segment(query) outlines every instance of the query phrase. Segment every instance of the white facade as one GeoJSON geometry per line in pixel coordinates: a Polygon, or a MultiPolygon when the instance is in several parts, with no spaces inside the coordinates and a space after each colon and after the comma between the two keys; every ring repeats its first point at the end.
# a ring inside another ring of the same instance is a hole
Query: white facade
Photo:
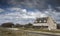
{"type": "Polygon", "coordinates": [[[44,23],[36,23],[38,24],[33,24],[33,26],[48,26],[48,24],[46,23],[42,24],[44,23]]]}
{"type": "Polygon", "coordinates": [[[51,17],[47,17],[43,18],[40,18],[40,22],[38,23],[34,23],[33,26],[49,26],[47,27],[50,31],[52,29],[56,29],[57,28],[56,24],[57,25],[53,20],[51,17]],[[46,22],[46,20],[47,20],[47,21],[46,22]]]}

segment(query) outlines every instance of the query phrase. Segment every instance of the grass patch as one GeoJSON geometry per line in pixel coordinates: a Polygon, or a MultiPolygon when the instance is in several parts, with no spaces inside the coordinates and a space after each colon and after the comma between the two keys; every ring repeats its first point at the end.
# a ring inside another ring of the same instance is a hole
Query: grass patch
{"type": "Polygon", "coordinates": [[[20,28],[18,29],[25,30],[36,31],[48,32],[55,33],[60,33],[60,31],[56,30],[49,30],[43,29],[39,29],[27,28],[20,28]]]}
{"type": "Polygon", "coordinates": [[[19,31],[9,30],[5,28],[0,28],[0,36],[22,36],[23,35],[24,36],[25,34],[25,32],[19,31]]]}

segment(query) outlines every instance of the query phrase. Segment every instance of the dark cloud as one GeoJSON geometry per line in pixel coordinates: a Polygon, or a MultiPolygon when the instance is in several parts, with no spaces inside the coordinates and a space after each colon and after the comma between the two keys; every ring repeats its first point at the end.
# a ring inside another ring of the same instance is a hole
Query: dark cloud
{"type": "Polygon", "coordinates": [[[12,1],[15,2],[11,4],[14,5],[14,4],[19,6],[23,6],[27,8],[34,8],[39,9],[43,9],[47,8],[47,0],[16,0],[12,1]]]}
{"type": "Polygon", "coordinates": [[[5,5],[3,6],[8,5],[15,7],[22,7],[22,6],[26,8],[32,8],[41,9],[39,8],[43,9],[47,7],[47,0],[0,0],[0,5],[5,5]]]}
{"type": "Polygon", "coordinates": [[[50,2],[49,3],[53,6],[60,6],[60,0],[50,0],[50,2]]]}
{"type": "Polygon", "coordinates": [[[52,8],[58,12],[60,12],[60,9],[55,7],[60,7],[60,0],[51,0],[48,2],[52,7],[52,8]]]}
{"type": "Polygon", "coordinates": [[[60,6],[60,0],[0,0],[0,5],[4,7],[18,7],[25,8],[29,9],[27,8],[32,9],[30,8],[35,9],[39,9],[39,10],[43,9],[47,9],[49,4],[50,6],[51,4],[52,8],[58,7],[56,6],[60,6]]]}

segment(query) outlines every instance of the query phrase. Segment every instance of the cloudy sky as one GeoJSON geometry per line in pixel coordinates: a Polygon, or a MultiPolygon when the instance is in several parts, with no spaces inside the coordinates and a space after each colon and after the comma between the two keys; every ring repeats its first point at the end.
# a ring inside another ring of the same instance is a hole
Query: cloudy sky
{"type": "Polygon", "coordinates": [[[22,24],[31,22],[32,24],[36,18],[39,17],[43,17],[50,16],[58,23],[60,23],[60,0],[0,0],[0,24],[7,22],[20,23],[21,24],[22,22],[22,24]]]}

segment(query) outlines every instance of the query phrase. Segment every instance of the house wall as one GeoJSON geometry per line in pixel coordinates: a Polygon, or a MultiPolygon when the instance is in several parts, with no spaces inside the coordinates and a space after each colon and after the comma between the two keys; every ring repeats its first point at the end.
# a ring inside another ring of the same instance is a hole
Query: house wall
{"type": "Polygon", "coordinates": [[[46,23],[37,23],[33,24],[33,26],[48,26],[48,24],[46,23]]]}
{"type": "Polygon", "coordinates": [[[57,24],[55,23],[54,22],[52,18],[50,17],[49,16],[47,22],[49,27],[47,28],[50,29],[57,29],[57,24]]]}
{"type": "Polygon", "coordinates": [[[36,23],[32,25],[36,28],[43,29],[48,29],[48,24],[46,23],[36,23]]]}

